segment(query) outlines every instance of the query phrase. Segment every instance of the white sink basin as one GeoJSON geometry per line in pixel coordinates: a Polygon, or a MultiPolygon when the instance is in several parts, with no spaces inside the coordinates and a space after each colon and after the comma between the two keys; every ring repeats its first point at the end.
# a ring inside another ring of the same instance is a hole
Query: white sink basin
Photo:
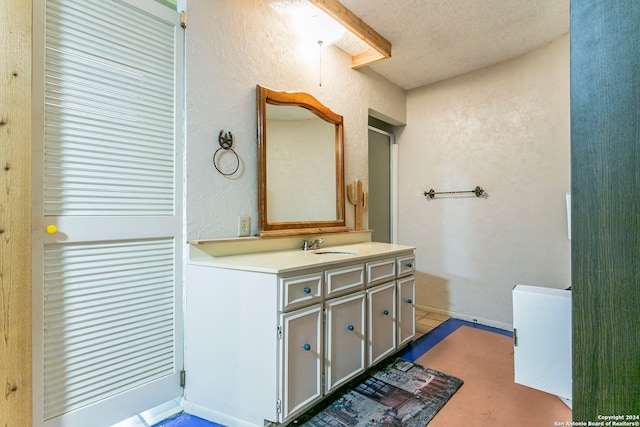
{"type": "Polygon", "coordinates": [[[330,249],[317,249],[319,250],[315,250],[311,253],[321,255],[356,255],[357,251],[350,250],[330,249]]]}

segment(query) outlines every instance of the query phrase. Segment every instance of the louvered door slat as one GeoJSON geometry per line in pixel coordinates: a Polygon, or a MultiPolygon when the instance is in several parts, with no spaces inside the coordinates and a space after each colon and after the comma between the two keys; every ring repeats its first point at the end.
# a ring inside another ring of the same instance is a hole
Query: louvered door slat
{"type": "Polygon", "coordinates": [[[65,337],[61,340],[52,342],[45,358],[51,366],[56,365],[56,370],[48,376],[47,383],[59,377],[66,378],[67,372],[61,369],[66,365],[75,371],[89,364],[93,367],[97,360],[113,360],[119,352],[126,350],[125,357],[131,356],[136,350],[141,348],[147,353],[147,357],[157,357],[162,354],[161,348],[168,348],[160,337],[166,337],[173,332],[173,325],[160,323],[160,324],[143,323],[137,324],[135,333],[122,328],[114,328],[111,334],[103,333],[99,335],[89,334],[82,344],[72,345],[68,343],[74,339],[65,337]],[[62,349],[64,345],[65,355],[63,359],[58,356],[58,351],[62,349]],[[133,346],[119,338],[125,336],[136,345],[133,346]]]}
{"type": "MultiPolygon", "coordinates": [[[[80,58],[71,57],[60,52],[51,50],[47,54],[46,74],[48,79],[47,88],[53,96],[61,92],[66,88],[71,87],[83,90],[88,94],[103,93],[106,99],[113,100],[126,100],[143,105],[143,101],[163,101],[172,96],[163,85],[164,80],[145,82],[145,85],[138,84],[140,73],[127,73],[122,70],[116,73],[98,63],[94,64],[88,64],[80,58]],[[121,87],[127,84],[132,85],[138,85],[134,94],[121,90],[121,87]],[[108,86],[106,79],[111,76],[112,81],[116,86],[108,86]],[[84,63],[84,68],[79,69],[78,65],[82,66],[84,63]]],[[[157,109],[162,113],[171,112],[160,102],[157,109]]]]}
{"type": "Polygon", "coordinates": [[[45,249],[44,312],[44,366],[45,416],[51,417],[91,402],[92,390],[102,390],[101,398],[121,391],[124,383],[128,382],[132,371],[145,371],[148,375],[140,375],[139,381],[144,382],[173,372],[174,286],[173,281],[174,239],[99,244],[51,245],[45,249]],[[137,253],[141,253],[143,262],[134,259],[137,253]],[[109,385],[97,386],[108,379],[109,385]],[[159,275],[158,268],[169,273],[159,275]],[[150,364],[157,364],[157,368],[151,368],[150,364]]]}
{"type": "MultiPolygon", "coordinates": [[[[101,355],[92,358],[87,357],[84,364],[75,363],[72,365],[61,365],[56,376],[52,376],[48,379],[47,386],[49,390],[54,392],[59,391],[63,387],[66,391],[74,388],[79,392],[83,392],[88,388],[79,386],[88,383],[90,389],[102,373],[111,373],[115,369],[126,369],[128,372],[131,367],[143,365],[145,361],[155,357],[158,360],[162,360],[166,366],[166,358],[162,357],[162,353],[156,351],[156,346],[150,338],[146,343],[144,341],[140,344],[147,344],[138,346],[134,349],[128,349],[124,352],[116,350],[115,354],[108,357],[101,355]],[[152,356],[148,355],[152,352],[152,356]]],[[[166,346],[164,350],[169,353],[170,347],[166,346]]]]}
{"type": "Polygon", "coordinates": [[[124,58],[121,62],[131,64],[141,64],[141,68],[150,66],[147,61],[155,57],[159,59],[151,62],[165,68],[167,63],[171,63],[172,58],[167,58],[167,51],[165,47],[173,43],[173,34],[161,31],[161,28],[154,25],[150,17],[138,14],[132,14],[126,9],[119,7],[112,2],[97,3],[78,0],[51,1],[47,18],[48,28],[60,28],[59,22],[82,21],[85,25],[69,28],[63,27],[67,34],[61,39],[68,43],[77,46],[79,51],[85,50],[93,55],[106,57],[114,61],[119,58],[124,58]],[[110,16],[111,20],[105,21],[104,15],[110,16]]]}
{"type": "Polygon", "coordinates": [[[114,1],[49,0],[46,19],[47,29],[45,87],[45,215],[171,215],[175,208],[174,142],[175,130],[175,50],[166,48],[173,45],[174,27],[158,25],[154,18],[138,13],[114,1]],[[109,147],[101,150],[95,147],[109,147]]]}
{"type": "MultiPolygon", "coordinates": [[[[71,137],[67,137],[64,148],[60,147],[60,144],[55,142],[52,137],[52,144],[48,148],[49,152],[46,154],[51,158],[58,156],[64,156],[68,154],[72,156],[85,155],[108,158],[115,161],[118,160],[118,155],[117,148],[111,148],[98,142],[94,144],[85,144],[81,141],[77,142],[71,137]]],[[[172,165],[167,165],[165,160],[156,154],[148,154],[144,151],[132,149],[130,155],[130,163],[135,167],[139,165],[142,167],[151,165],[155,168],[169,167],[172,165]]]]}

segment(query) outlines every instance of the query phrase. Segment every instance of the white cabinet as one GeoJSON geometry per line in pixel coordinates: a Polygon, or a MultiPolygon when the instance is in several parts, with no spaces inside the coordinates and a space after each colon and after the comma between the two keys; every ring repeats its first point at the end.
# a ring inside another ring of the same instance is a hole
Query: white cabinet
{"type": "MultiPolygon", "coordinates": [[[[406,247],[401,251],[354,259],[334,259],[327,263],[317,262],[311,266],[288,268],[284,271],[269,271],[263,258],[256,254],[251,257],[260,266],[241,268],[234,264],[231,268],[193,264],[187,265],[185,361],[186,379],[184,406],[186,411],[227,426],[246,425],[262,426],[270,422],[283,423],[291,420],[337,388],[361,374],[369,367],[391,355],[414,336],[410,323],[414,323],[413,300],[413,267],[406,264],[413,262],[413,248],[406,247]]],[[[287,260],[297,255],[289,252],[282,256],[287,260]]],[[[324,256],[307,254],[312,257],[324,256]]]]}
{"type": "Polygon", "coordinates": [[[366,325],[365,314],[365,295],[364,290],[353,294],[330,300],[325,303],[326,313],[326,355],[325,364],[326,392],[329,392],[365,371],[365,329],[366,325]]]}
{"type": "Polygon", "coordinates": [[[517,285],[513,290],[514,360],[514,382],[560,396],[568,405],[572,396],[572,372],[571,291],[558,289],[523,285],[517,285]]]}
{"type": "Polygon", "coordinates": [[[367,366],[372,366],[387,357],[399,348],[412,340],[415,336],[415,279],[413,275],[415,268],[415,259],[413,253],[407,255],[371,261],[366,263],[367,277],[368,325],[368,353],[367,366]]]}
{"type": "Polygon", "coordinates": [[[368,366],[372,366],[394,352],[396,348],[396,285],[397,257],[379,259],[366,262],[367,278],[368,330],[367,342],[368,350],[367,362],[368,366]]]}
{"type": "Polygon", "coordinates": [[[302,309],[281,315],[281,353],[280,368],[281,372],[280,381],[282,418],[286,419],[294,413],[318,400],[322,394],[322,363],[323,359],[322,334],[322,307],[318,304],[308,308],[302,309]]]}
{"type": "Polygon", "coordinates": [[[409,342],[415,335],[415,278],[412,276],[401,278],[397,280],[397,300],[398,304],[397,309],[398,348],[409,342]]]}
{"type": "Polygon", "coordinates": [[[281,343],[283,338],[280,314],[279,283],[277,275],[188,264],[185,298],[185,366],[186,376],[184,410],[188,412],[227,426],[239,425],[238,419],[250,424],[263,425],[264,420],[278,421],[282,412],[282,383],[279,379],[282,363],[281,343]]]}
{"type": "Polygon", "coordinates": [[[386,284],[377,286],[367,290],[368,310],[368,365],[372,366],[393,353],[396,349],[396,324],[395,320],[396,310],[396,301],[395,297],[396,293],[396,286],[395,282],[390,282],[386,284]]]}

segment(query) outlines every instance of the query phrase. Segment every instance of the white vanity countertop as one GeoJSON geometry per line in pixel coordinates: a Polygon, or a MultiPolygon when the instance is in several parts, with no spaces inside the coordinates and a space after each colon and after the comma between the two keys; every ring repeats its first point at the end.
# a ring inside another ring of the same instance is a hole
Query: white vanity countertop
{"type": "Polygon", "coordinates": [[[301,249],[247,254],[215,257],[211,256],[190,256],[189,264],[239,270],[279,274],[306,268],[329,266],[333,264],[357,261],[368,257],[389,255],[394,256],[400,253],[412,251],[416,248],[411,246],[374,242],[367,242],[336,246],[322,246],[318,249],[305,251],[301,249]],[[333,254],[329,253],[319,254],[313,252],[329,252],[332,251],[354,252],[354,254],[333,254]]]}

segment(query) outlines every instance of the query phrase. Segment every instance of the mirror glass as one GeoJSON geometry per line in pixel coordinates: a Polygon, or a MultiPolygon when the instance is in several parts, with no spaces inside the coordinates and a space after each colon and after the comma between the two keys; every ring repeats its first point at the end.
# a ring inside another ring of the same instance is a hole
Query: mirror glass
{"type": "Polygon", "coordinates": [[[257,86],[258,134],[258,168],[259,192],[258,221],[261,234],[289,234],[325,231],[346,231],[344,216],[343,117],[334,113],[309,94],[298,92],[280,92],[257,86]]]}
{"type": "Polygon", "coordinates": [[[267,217],[270,222],[323,221],[336,219],[335,201],[336,197],[336,173],[334,148],[335,126],[319,118],[309,111],[299,107],[284,106],[267,104],[266,109],[267,116],[266,127],[268,138],[266,185],[268,203],[267,208],[267,217]]]}

